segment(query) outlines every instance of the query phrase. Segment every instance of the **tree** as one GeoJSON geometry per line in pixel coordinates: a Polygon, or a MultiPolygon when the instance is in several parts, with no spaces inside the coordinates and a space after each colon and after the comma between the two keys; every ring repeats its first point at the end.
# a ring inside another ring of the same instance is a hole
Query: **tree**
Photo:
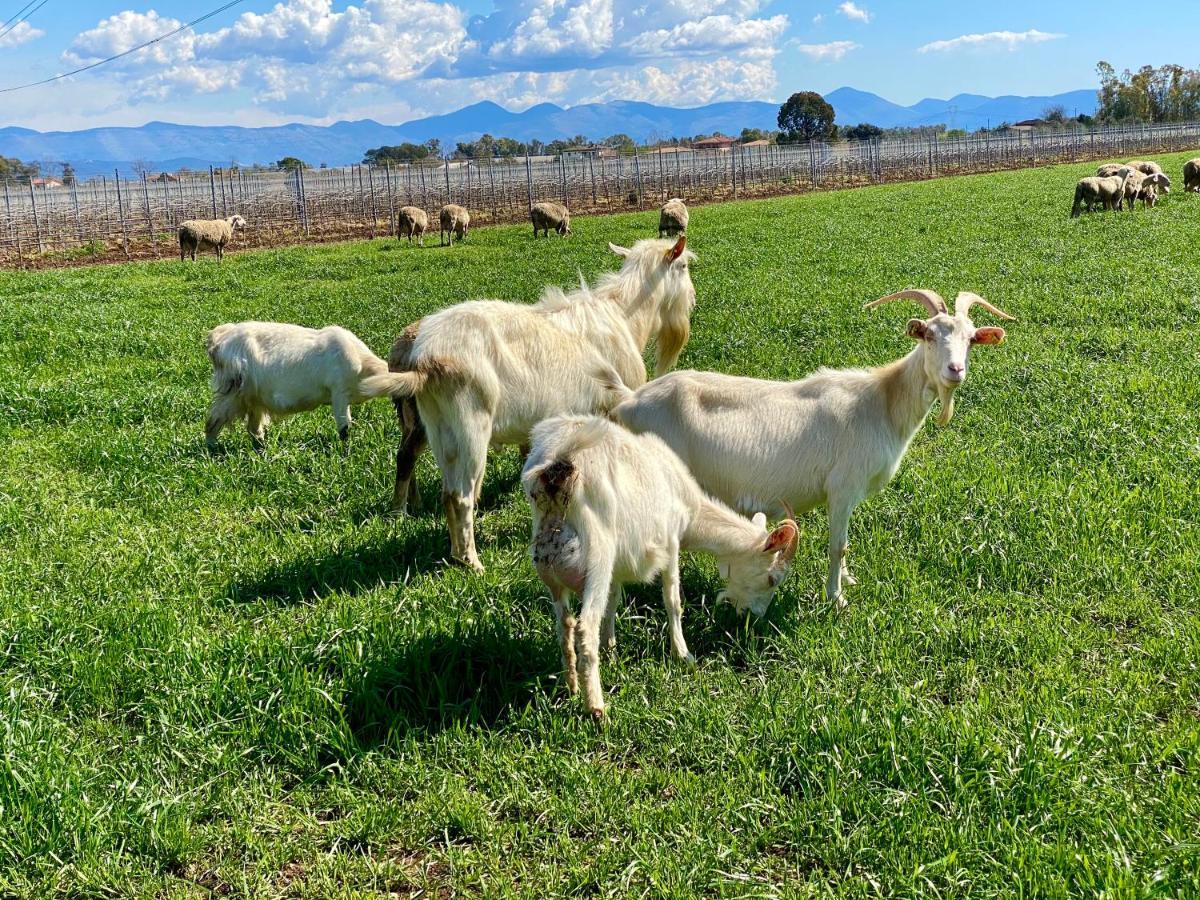
{"type": "Polygon", "coordinates": [[[76,181],[76,172],[73,166],[68,162],[64,162],[61,164],[62,174],[62,180],[64,185],[73,185],[76,181]]]}
{"type": "Polygon", "coordinates": [[[1060,125],[1066,123],[1067,119],[1065,107],[1061,105],[1056,104],[1048,107],[1042,112],[1042,117],[1046,122],[1060,125]]]}
{"type": "Polygon", "coordinates": [[[1104,122],[1173,122],[1193,120],[1200,116],[1200,71],[1173,64],[1158,67],[1144,66],[1134,72],[1126,69],[1119,77],[1109,63],[1102,61],[1097,64],[1097,73],[1099,80],[1097,119],[1104,122]]]}
{"type": "Polygon", "coordinates": [[[817,92],[798,92],[791,95],[780,108],[777,121],[786,141],[793,142],[816,140],[836,140],[835,113],[831,105],[817,92]]]}
{"type": "Polygon", "coordinates": [[[624,133],[616,133],[606,138],[601,142],[603,146],[615,149],[619,151],[632,151],[636,148],[636,144],[632,137],[624,133]]]}
{"type": "Polygon", "coordinates": [[[862,123],[842,130],[841,135],[845,140],[862,141],[871,140],[882,136],[884,132],[882,128],[869,123],[862,123]]]}
{"type": "Polygon", "coordinates": [[[742,129],[739,140],[743,143],[748,143],[761,140],[771,140],[773,136],[771,132],[762,129],[746,127],[742,129]]]}
{"type": "Polygon", "coordinates": [[[37,163],[24,163],[19,159],[0,156],[0,178],[36,177],[39,173],[39,167],[37,163]]]}
{"type": "Polygon", "coordinates": [[[306,169],[310,168],[307,163],[296,157],[292,156],[286,156],[277,161],[276,168],[280,170],[288,171],[296,169],[306,169]]]}
{"type": "Polygon", "coordinates": [[[370,165],[377,166],[395,162],[410,162],[427,158],[431,155],[431,149],[428,143],[424,144],[415,144],[407,142],[396,146],[384,146],[367,150],[364,155],[363,162],[370,165]]]}

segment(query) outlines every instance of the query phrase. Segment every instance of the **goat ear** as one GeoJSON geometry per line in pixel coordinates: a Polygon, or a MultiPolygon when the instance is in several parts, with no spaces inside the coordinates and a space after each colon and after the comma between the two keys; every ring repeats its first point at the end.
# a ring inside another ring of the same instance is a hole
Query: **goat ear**
{"type": "Polygon", "coordinates": [[[609,241],[608,245],[610,250],[615,254],[623,258],[629,257],[630,249],[615,244],[609,241]]]}
{"type": "Polygon", "coordinates": [[[1005,330],[999,327],[989,326],[977,329],[972,339],[972,344],[991,345],[999,345],[1005,340],[1006,334],[1005,330]]]}
{"type": "Polygon", "coordinates": [[[681,236],[678,240],[667,252],[664,258],[665,263],[669,265],[678,259],[682,254],[686,246],[686,236],[681,236]]]}
{"type": "Polygon", "coordinates": [[[758,528],[765,531],[766,530],[767,520],[765,514],[761,511],[754,514],[752,518],[752,523],[758,528]]]}
{"type": "Polygon", "coordinates": [[[912,319],[907,323],[906,330],[906,335],[914,340],[923,340],[927,338],[928,330],[925,321],[918,319],[912,319]]]}
{"type": "Polygon", "coordinates": [[[787,550],[797,538],[798,534],[797,525],[789,520],[778,525],[770,534],[763,549],[769,553],[777,553],[787,550]]]}

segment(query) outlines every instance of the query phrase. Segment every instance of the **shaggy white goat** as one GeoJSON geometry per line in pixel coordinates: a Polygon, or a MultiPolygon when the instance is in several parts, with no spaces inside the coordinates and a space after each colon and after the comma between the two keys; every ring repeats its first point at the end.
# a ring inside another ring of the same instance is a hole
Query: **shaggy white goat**
{"type": "Polygon", "coordinates": [[[938,424],[946,425],[953,415],[955,390],[965,381],[970,346],[999,344],[1006,334],[1000,327],[975,327],[967,313],[976,303],[1000,318],[1013,318],[973,293],[960,293],[952,316],[941,297],[929,290],[906,290],[867,304],[871,308],[899,299],[914,299],[926,305],[932,317],[908,321],[907,333],[918,345],[905,358],[875,369],[821,370],[797,382],[778,382],[685,370],[654,380],[635,392],[627,391],[610,416],[637,433],[655,433],[677,452],[703,488],[740,511],[828,508],[830,529],[827,597],[842,607],[842,582],[854,583],[844,563],[850,514],[863,499],[888,485],[936,398],[942,403],[938,424]]]}
{"type": "MultiPolygon", "coordinates": [[[[534,424],[556,414],[605,412],[615,398],[594,376],[598,370],[613,371],[625,384],[642,385],[646,377],[642,353],[652,339],[657,344],[657,374],[671,369],[688,339],[695,292],[687,265],[693,257],[682,237],[676,242],[645,239],[629,249],[609,244],[625,260],[619,272],[602,275],[594,289],[583,285],[571,294],[548,288],[536,306],[491,301],[466,302],[423,318],[416,335],[402,335],[391,355],[405,382],[391,391],[393,397],[415,396],[423,433],[406,439],[400,450],[415,459],[427,438],[443,475],[443,499],[451,532],[452,557],[482,571],[475,547],[473,517],[489,444],[525,444],[534,424]]],[[[393,509],[403,511],[411,483],[397,484],[393,509]]],[[[398,457],[397,472],[411,476],[412,467],[398,457]]]]}
{"type": "Polygon", "coordinates": [[[532,448],[521,479],[533,516],[531,555],[540,579],[551,592],[568,688],[573,695],[582,679],[586,706],[595,718],[603,716],[605,702],[598,668],[602,630],[606,646],[614,645],[613,621],[623,583],[648,583],[661,574],[663,602],[669,616],[672,650],[678,660],[695,662],[682,635],[679,550],[703,550],[717,557],[728,585],[721,598],[761,616],[768,608],[778,585],[785,579],[797,546],[797,527],[790,519],[768,533],[762,512],[748,520],[705,494],[676,454],[654,435],[635,435],[604,419],[588,416],[560,416],[540,422],[532,431],[532,448]],[[577,624],[568,599],[573,594],[581,598],[577,624]]]}
{"type": "Polygon", "coordinates": [[[251,321],[217,326],[207,335],[206,346],[213,368],[211,383],[214,396],[205,428],[208,445],[214,447],[221,430],[242,418],[256,448],[262,447],[270,420],[331,404],[342,442],[347,440],[351,423],[350,406],[372,398],[387,395],[390,385],[387,364],[371,352],[361,340],[344,328],[332,326],[317,330],[291,324],[251,321]],[[370,388],[362,382],[372,376],[370,388]]]}
{"type": "Polygon", "coordinates": [[[212,220],[186,220],[180,224],[178,231],[181,258],[182,262],[190,255],[191,260],[195,262],[197,249],[215,249],[218,261],[222,261],[225,246],[231,241],[237,229],[246,227],[246,221],[241,215],[234,215],[226,219],[212,220]]]}

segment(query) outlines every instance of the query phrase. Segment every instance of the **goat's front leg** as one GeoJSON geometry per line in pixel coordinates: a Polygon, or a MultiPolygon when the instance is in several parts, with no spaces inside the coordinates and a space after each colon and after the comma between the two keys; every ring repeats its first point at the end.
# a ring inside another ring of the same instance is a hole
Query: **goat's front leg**
{"type": "Polygon", "coordinates": [[[352,422],[349,397],[341,392],[336,392],[331,399],[332,410],[338,429],[338,435],[344,451],[347,447],[350,428],[352,422]]]}
{"type": "Polygon", "coordinates": [[[840,609],[847,606],[842,589],[842,573],[845,566],[849,522],[855,503],[842,500],[835,500],[829,504],[829,523],[830,527],[829,548],[829,572],[826,590],[826,597],[840,609]]]}
{"type": "Polygon", "coordinates": [[[668,615],[673,655],[679,660],[693,666],[695,665],[695,657],[689,652],[682,630],[682,601],[680,589],[679,566],[678,554],[679,548],[677,542],[668,549],[671,558],[662,575],[663,602],[668,615]]]}
{"type": "Polygon", "coordinates": [[[262,409],[248,411],[246,422],[246,429],[251,439],[252,445],[257,452],[265,449],[265,430],[267,417],[262,409]]]}
{"type": "Polygon", "coordinates": [[[599,671],[599,639],[601,625],[606,612],[612,580],[612,561],[592,558],[581,598],[581,610],[575,633],[578,674],[583,684],[584,702],[594,719],[603,719],[605,708],[603,692],[599,671]]]}

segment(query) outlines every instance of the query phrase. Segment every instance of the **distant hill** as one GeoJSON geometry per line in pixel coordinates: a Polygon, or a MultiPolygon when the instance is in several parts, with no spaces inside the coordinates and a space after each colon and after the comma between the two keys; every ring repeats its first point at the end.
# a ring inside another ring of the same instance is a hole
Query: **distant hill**
{"type": "MultiPolygon", "coordinates": [[[[483,132],[525,140],[536,138],[546,141],[583,134],[596,140],[621,131],[640,141],[718,131],[736,135],[743,127],[775,128],[778,104],[757,101],[716,103],[696,108],[671,108],[628,100],[563,108],[546,102],[517,113],[487,101],[449,113],[392,126],[369,120],[345,121],[326,126],[295,124],[257,128],[230,126],[194,126],[155,122],[138,127],[106,127],[73,132],[40,132],[18,127],[0,128],[0,155],[41,162],[48,170],[55,162],[70,161],[82,177],[132,169],[136,162],[164,171],[186,166],[270,163],[290,154],[313,164],[344,165],[359,162],[366,148],[439,138],[445,148],[478,138],[483,132]]],[[[873,94],[844,87],[827,95],[841,125],[869,122],[884,127],[944,124],[970,129],[1039,116],[1048,105],[1062,105],[1068,113],[1096,111],[1096,91],[1084,90],[1046,97],[989,97],[961,94],[947,100],[927,99],[906,108],[873,94]]]]}

